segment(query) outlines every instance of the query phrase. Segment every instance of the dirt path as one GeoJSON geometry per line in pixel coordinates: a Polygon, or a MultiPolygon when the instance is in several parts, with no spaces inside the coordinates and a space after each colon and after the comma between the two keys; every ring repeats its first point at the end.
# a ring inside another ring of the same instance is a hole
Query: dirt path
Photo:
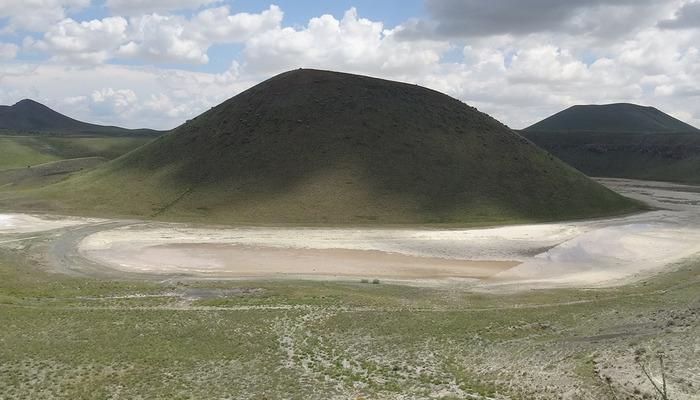
{"type": "Polygon", "coordinates": [[[137,222],[129,221],[119,221],[117,222],[103,222],[68,228],[63,231],[49,240],[45,256],[50,266],[58,272],[76,276],[123,276],[123,275],[99,263],[87,259],[80,254],[78,250],[80,242],[88,236],[106,230],[113,229],[133,225],[137,222]]]}

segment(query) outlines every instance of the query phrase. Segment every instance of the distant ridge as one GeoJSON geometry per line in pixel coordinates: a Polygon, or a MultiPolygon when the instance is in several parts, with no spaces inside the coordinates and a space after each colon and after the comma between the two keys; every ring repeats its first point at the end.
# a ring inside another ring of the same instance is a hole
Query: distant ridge
{"type": "MultiPolygon", "coordinates": [[[[61,211],[221,223],[342,225],[347,224],[489,224],[590,217],[637,210],[639,205],[609,190],[566,165],[489,116],[447,95],[415,85],[337,72],[300,69],[278,75],[230,99],[142,147],[93,170],[72,177],[29,196],[25,203],[61,211]]],[[[16,198],[10,200],[16,209],[25,201],[16,198]]]]}
{"type": "Polygon", "coordinates": [[[666,114],[653,107],[649,107],[626,103],[603,105],[576,105],[553,115],[523,130],[526,131],[553,132],[615,132],[638,133],[700,133],[698,129],[666,114]]]}
{"type": "Polygon", "coordinates": [[[133,136],[154,137],[160,135],[164,132],[148,129],[127,129],[114,126],[103,126],[79,121],[61,114],[42,104],[29,99],[24,99],[11,106],[0,106],[0,134],[49,134],[65,136],[133,136]]]}
{"type": "Polygon", "coordinates": [[[645,107],[632,104],[611,104],[596,106],[592,105],[571,107],[527,128],[520,133],[536,144],[574,167],[590,176],[627,178],[692,183],[700,183],[700,130],[652,107],[645,107]]]}

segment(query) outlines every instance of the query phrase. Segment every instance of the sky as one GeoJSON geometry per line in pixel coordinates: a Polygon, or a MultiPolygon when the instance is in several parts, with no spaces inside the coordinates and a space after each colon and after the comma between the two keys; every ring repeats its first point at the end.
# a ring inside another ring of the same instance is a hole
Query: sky
{"type": "Polygon", "coordinates": [[[137,128],[170,129],[254,85],[281,72],[298,68],[316,68],[363,74],[427,86],[460,99],[518,130],[572,105],[628,102],[653,106],[700,128],[700,0],[274,0],[0,0],[0,103],[9,105],[29,97],[69,116],[90,122],[137,128]]]}

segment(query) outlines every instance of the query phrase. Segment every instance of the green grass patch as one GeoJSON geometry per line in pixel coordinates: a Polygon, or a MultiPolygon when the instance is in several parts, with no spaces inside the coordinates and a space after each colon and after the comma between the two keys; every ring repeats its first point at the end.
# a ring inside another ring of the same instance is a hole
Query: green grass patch
{"type": "MultiPolygon", "coordinates": [[[[39,248],[0,249],[0,384],[5,399],[34,398],[81,399],[105,398],[196,399],[243,398],[255,399],[400,398],[458,398],[502,395],[512,399],[556,398],[566,391],[587,398],[607,398],[606,388],[598,385],[593,366],[616,363],[616,356],[640,347],[664,347],[687,372],[694,361],[683,344],[700,332],[697,319],[686,319],[699,306],[700,262],[688,262],[669,272],[633,285],[618,288],[587,290],[539,290],[508,294],[474,293],[451,289],[405,287],[385,283],[289,281],[194,281],[111,280],[73,277],[51,273],[26,256],[39,248]],[[665,326],[671,316],[681,316],[674,328],[665,326]],[[605,339],[607,334],[629,334],[605,339]]],[[[619,368],[635,369],[634,365],[621,364],[619,368]]],[[[673,390],[689,390],[676,384],[673,390]]]]}
{"type": "Polygon", "coordinates": [[[25,137],[0,136],[0,170],[23,168],[58,160],[89,157],[99,157],[110,159],[118,157],[146,143],[151,139],[144,138],[125,138],[121,137],[113,138],[67,137],[25,137]]]}

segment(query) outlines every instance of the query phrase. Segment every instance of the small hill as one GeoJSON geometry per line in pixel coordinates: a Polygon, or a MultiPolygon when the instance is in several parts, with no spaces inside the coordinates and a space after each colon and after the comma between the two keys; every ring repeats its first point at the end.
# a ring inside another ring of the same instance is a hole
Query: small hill
{"type": "Polygon", "coordinates": [[[700,132],[692,126],[670,116],[653,107],[648,107],[632,104],[620,103],[605,105],[576,105],[551,116],[525,129],[525,131],[552,132],[609,132],[613,133],[622,132],[647,133],[681,133],[700,132]]]}
{"type": "Polygon", "coordinates": [[[11,106],[0,106],[0,134],[10,135],[15,134],[49,134],[67,136],[135,136],[154,137],[158,136],[164,132],[147,129],[137,129],[133,130],[112,126],[104,126],[87,123],[76,120],[59,113],[33,100],[25,99],[11,106]]]}
{"type": "Polygon", "coordinates": [[[700,183],[700,134],[699,130],[652,107],[645,107],[629,104],[615,104],[600,106],[575,106],[554,115],[519,132],[524,136],[564,161],[590,176],[612,177],[667,181],[689,183],[700,183]]]}
{"type": "Polygon", "coordinates": [[[559,161],[491,117],[441,93],[418,86],[355,75],[317,70],[295,70],[276,76],[236,96],[148,144],[104,165],[41,190],[0,198],[0,204],[76,213],[148,217],[176,220],[264,224],[476,224],[536,221],[597,216],[636,210],[639,205],[607,189],[559,161]]]}

